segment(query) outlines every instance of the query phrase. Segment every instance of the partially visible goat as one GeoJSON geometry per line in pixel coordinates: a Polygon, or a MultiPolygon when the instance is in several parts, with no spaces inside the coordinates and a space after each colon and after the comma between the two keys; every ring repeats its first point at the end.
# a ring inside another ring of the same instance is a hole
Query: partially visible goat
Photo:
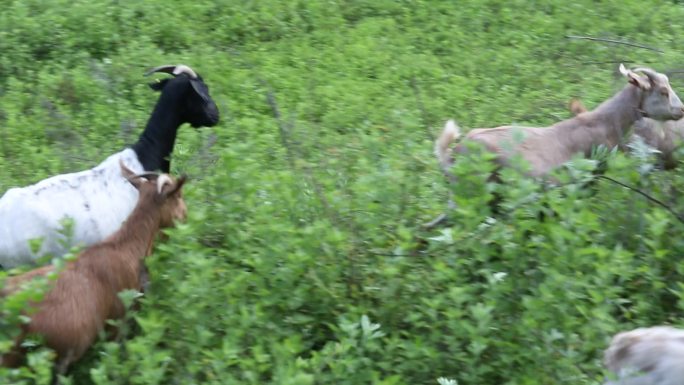
{"type": "Polygon", "coordinates": [[[89,170],[54,176],[27,187],[9,189],[0,200],[0,266],[7,268],[29,263],[46,254],[59,256],[75,245],[88,246],[100,241],[117,230],[136,204],[138,192],[120,175],[119,163],[120,159],[135,172],[156,171],[169,172],[171,155],[179,126],[187,122],[193,127],[212,126],[218,123],[219,111],[209,94],[208,88],[200,76],[187,65],[157,67],[146,73],[164,72],[175,76],[150,85],[154,90],[161,91],[159,99],[138,142],[131,147],[110,156],[99,165],[89,170]],[[65,218],[73,218],[73,235],[67,240],[59,231],[65,218]],[[42,239],[42,245],[36,254],[30,250],[29,240],[42,239]]]}
{"type": "MultiPolygon", "coordinates": [[[[682,102],[672,89],[666,76],[647,68],[628,70],[621,64],[619,70],[628,80],[629,84],[594,110],[555,124],[549,127],[528,127],[504,126],[493,128],[471,130],[465,136],[465,140],[478,142],[484,145],[486,149],[496,154],[500,166],[507,166],[510,158],[519,153],[530,165],[529,176],[541,176],[571,159],[575,153],[590,154],[593,147],[602,144],[612,147],[618,144],[623,135],[623,131],[644,116],[663,121],[681,119],[684,115],[682,102]],[[518,129],[523,135],[522,143],[514,144],[514,134],[518,129]],[[645,76],[641,76],[636,72],[642,72],[645,76]]],[[[454,122],[450,120],[435,144],[435,152],[443,169],[447,172],[453,162],[451,144],[461,136],[460,130],[454,122]]],[[[457,153],[464,153],[467,147],[459,143],[453,150],[457,153]]]]}
{"type": "Polygon", "coordinates": [[[605,365],[615,375],[615,380],[607,382],[606,385],[684,385],[684,331],[666,326],[658,326],[649,328],[641,328],[626,332],[620,333],[613,337],[611,344],[604,354],[605,365]]]}
{"type": "MultiPolygon", "coordinates": [[[[684,119],[673,121],[659,121],[645,117],[636,121],[632,127],[634,137],[639,137],[643,139],[644,143],[657,150],[660,151],[659,157],[662,161],[663,168],[668,170],[676,168],[678,162],[674,155],[675,150],[684,142],[684,119]]],[[[569,105],[570,110],[575,116],[588,111],[579,99],[572,99],[569,105]]],[[[624,150],[624,146],[619,147],[624,150]]]]}
{"type": "MultiPolygon", "coordinates": [[[[143,259],[151,254],[154,240],[160,229],[173,226],[174,222],[186,218],[186,209],[181,190],[186,178],[181,177],[174,181],[168,174],[156,175],[147,180],[151,173],[136,175],[121,163],[121,173],[139,193],[137,204],[120,229],[104,240],[87,248],[74,261],[69,261],[49,289],[42,300],[35,304],[37,311],[30,316],[30,322],[22,326],[22,334],[17,338],[14,350],[2,357],[2,364],[7,367],[20,365],[24,355],[20,345],[26,334],[36,334],[44,337],[45,344],[56,351],[58,356],[58,367],[63,369],[80,358],[95,341],[99,332],[103,330],[108,319],[122,319],[126,309],[117,294],[126,289],[140,290],[140,275],[144,265],[143,259]]],[[[38,277],[44,277],[53,270],[53,265],[47,265],[8,279],[1,295],[5,296],[20,289],[24,283],[38,277]]]]}

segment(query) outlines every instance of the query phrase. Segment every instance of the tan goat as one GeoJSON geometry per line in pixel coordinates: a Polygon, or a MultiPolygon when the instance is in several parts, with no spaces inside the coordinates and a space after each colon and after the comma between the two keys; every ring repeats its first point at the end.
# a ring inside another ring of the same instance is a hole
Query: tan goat
{"type": "Polygon", "coordinates": [[[605,352],[604,357],[605,364],[615,377],[605,385],[684,385],[684,331],[666,326],[658,326],[649,328],[641,328],[626,332],[620,333],[614,336],[609,347],[605,352]]]}
{"type": "MultiPolygon", "coordinates": [[[[36,312],[30,316],[30,322],[22,326],[22,331],[13,350],[2,357],[2,365],[15,366],[22,364],[24,353],[20,346],[25,335],[34,334],[44,337],[45,345],[55,350],[58,356],[57,367],[63,371],[72,363],[80,359],[104,328],[108,319],[122,319],[126,309],[117,294],[126,289],[140,290],[144,258],[151,254],[154,240],[161,228],[172,227],[175,221],[185,219],[186,209],[181,190],[186,178],[181,177],[174,181],[169,175],[147,173],[135,175],[121,163],[122,173],[139,192],[138,204],[119,230],[104,240],[89,247],[79,254],[75,260],[67,262],[65,267],[49,288],[43,299],[35,304],[36,312]]],[[[5,296],[21,288],[24,283],[38,276],[44,276],[53,270],[53,266],[44,266],[8,279],[1,295],[5,296]]]]}
{"type": "MultiPolygon", "coordinates": [[[[681,119],[684,115],[682,102],[672,89],[666,76],[647,68],[628,70],[621,64],[619,70],[628,80],[629,84],[594,110],[557,123],[549,127],[528,127],[508,126],[474,129],[465,134],[465,140],[478,142],[497,155],[497,162],[504,167],[513,155],[519,154],[530,164],[530,176],[541,176],[569,160],[576,153],[589,154],[594,146],[602,144],[611,147],[617,145],[623,136],[623,131],[641,118],[647,116],[660,121],[681,119]],[[513,143],[516,130],[522,132],[523,140],[519,143],[513,143]],[[640,76],[637,72],[642,72],[646,76],[640,76]]],[[[452,143],[461,137],[461,133],[454,121],[449,120],[435,144],[435,152],[443,169],[447,172],[453,161],[452,152],[462,153],[467,150],[461,143],[452,148],[452,143]]]]}
{"type": "MultiPolygon", "coordinates": [[[[684,142],[684,119],[669,121],[659,121],[645,117],[636,121],[632,127],[634,136],[642,138],[645,144],[660,151],[659,158],[662,160],[663,168],[668,170],[676,168],[678,162],[674,155],[675,150],[684,142]]],[[[579,99],[572,99],[569,105],[570,111],[575,115],[587,112],[587,109],[579,99]]],[[[620,149],[625,150],[625,146],[620,146],[620,149]]]]}

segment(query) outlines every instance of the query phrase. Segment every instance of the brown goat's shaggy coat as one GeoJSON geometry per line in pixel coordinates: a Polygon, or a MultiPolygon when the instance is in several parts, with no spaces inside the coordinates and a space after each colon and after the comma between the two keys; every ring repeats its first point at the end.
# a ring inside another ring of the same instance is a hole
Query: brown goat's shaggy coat
{"type": "MultiPolygon", "coordinates": [[[[68,262],[41,302],[36,304],[37,311],[32,315],[29,323],[22,326],[22,332],[16,341],[15,350],[2,357],[3,366],[15,366],[21,363],[24,354],[18,346],[27,334],[37,334],[43,337],[46,345],[57,352],[59,365],[64,368],[79,359],[95,341],[99,332],[103,330],[108,319],[121,319],[126,311],[117,293],[129,289],[140,290],[143,259],[151,253],[154,239],[161,228],[172,226],[174,221],[185,219],[186,209],[181,193],[184,177],[175,182],[164,174],[150,181],[134,175],[122,165],[123,173],[139,191],[139,200],[134,210],[119,230],[103,241],[84,250],[75,260],[68,262]]],[[[39,276],[44,276],[53,270],[54,266],[45,266],[9,279],[2,294],[6,295],[19,289],[23,283],[39,276]]]]}

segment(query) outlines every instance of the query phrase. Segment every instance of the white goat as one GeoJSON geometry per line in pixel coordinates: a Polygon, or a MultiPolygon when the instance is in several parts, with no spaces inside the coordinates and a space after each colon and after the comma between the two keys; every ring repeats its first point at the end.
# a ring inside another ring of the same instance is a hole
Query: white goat
{"type": "MultiPolygon", "coordinates": [[[[632,127],[634,137],[638,137],[642,138],[643,142],[649,146],[660,151],[659,157],[662,161],[663,169],[673,169],[677,167],[677,160],[674,155],[675,150],[684,142],[684,119],[673,121],[659,121],[645,117],[636,121],[632,127]]],[[[587,111],[586,108],[579,99],[572,99],[569,106],[572,113],[578,115],[587,111]]],[[[625,146],[620,146],[621,150],[625,150],[625,146]]]]}
{"type": "Polygon", "coordinates": [[[175,76],[149,85],[161,94],[144,131],[135,145],[110,156],[97,166],[89,170],[54,176],[27,187],[10,189],[0,199],[0,265],[5,268],[11,268],[21,264],[29,263],[46,254],[59,256],[75,245],[89,246],[102,240],[116,231],[135,206],[138,199],[138,191],[121,176],[119,159],[135,173],[160,170],[165,173],[169,173],[170,163],[169,158],[174,146],[177,130],[182,123],[190,123],[193,127],[210,126],[217,124],[219,116],[218,108],[209,95],[208,88],[199,75],[185,65],[156,67],[147,73],[166,72],[175,76]],[[66,217],[73,219],[73,234],[68,240],[59,232],[66,217]],[[29,240],[42,239],[40,249],[35,252],[31,251],[29,240]]]}
{"type": "MultiPolygon", "coordinates": [[[[506,166],[513,155],[519,154],[530,164],[530,176],[541,176],[571,159],[574,154],[579,153],[589,154],[594,146],[602,144],[612,147],[618,144],[623,135],[623,131],[644,116],[663,121],[681,119],[684,115],[682,102],[672,89],[666,76],[646,68],[629,70],[620,64],[619,70],[628,80],[629,84],[612,97],[593,110],[570,119],[559,122],[549,127],[529,127],[507,126],[484,129],[473,129],[464,136],[466,140],[478,142],[497,155],[497,162],[502,166],[506,166]],[[518,129],[523,135],[522,143],[514,144],[514,134],[518,129]],[[646,77],[641,76],[635,72],[642,72],[646,77]]],[[[451,144],[462,135],[455,122],[449,120],[435,144],[435,152],[443,169],[447,172],[453,161],[451,144]]],[[[454,147],[455,153],[462,153],[467,150],[461,143],[454,147]]]]}
{"type": "Polygon", "coordinates": [[[684,331],[666,326],[659,326],[648,328],[641,328],[626,332],[620,333],[613,337],[611,344],[605,352],[604,357],[605,364],[615,377],[614,381],[609,381],[605,385],[684,385],[684,331]]]}

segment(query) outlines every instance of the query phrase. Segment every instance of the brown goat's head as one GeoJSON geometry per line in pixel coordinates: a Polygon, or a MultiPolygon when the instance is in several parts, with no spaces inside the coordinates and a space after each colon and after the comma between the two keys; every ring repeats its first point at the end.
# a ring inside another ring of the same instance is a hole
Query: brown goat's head
{"type": "Polygon", "coordinates": [[[626,69],[621,63],[619,70],[622,75],[628,78],[629,82],[643,91],[643,97],[640,108],[644,116],[663,121],[666,120],[677,120],[684,117],[684,106],[680,99],[670,86],[668,77],[649,68],[636,68],[632,70],[626,69]],[[636,72],[642,72],[645,76],[641,76],[636,72]]]}
{"type": "Polygon", "coordinates": [[[159,174],[151,172],[147,172],[139,174],[135,174],[120,161],[123,176],[138,190],[140,195],[139,200],[149,202],[159,209],[160,213],[160,228],[173,227],[175,221],[185,221],[187,213],[187,208],[182,195],[182,188],[188,177],[184,175],[176,179],[167,174],[159,174]]]}

